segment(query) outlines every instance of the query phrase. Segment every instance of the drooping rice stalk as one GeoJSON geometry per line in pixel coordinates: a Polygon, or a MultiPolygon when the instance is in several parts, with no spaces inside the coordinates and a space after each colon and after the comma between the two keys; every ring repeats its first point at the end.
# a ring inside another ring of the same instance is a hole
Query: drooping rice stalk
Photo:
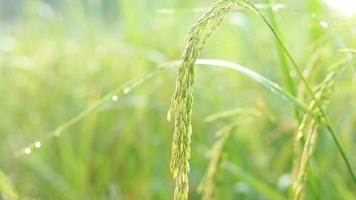
{"type": "Polygon", "coordinates": [[[194,72],[194,64],[206,40],[220,25],[223,18],[228,12],[232,5],[231,1],[222,0],[214,4],[198,21],[190,30],[186,40],[187,43],[185,48],[181,57],[181,63],[178,69],[178,74],[176,84],[176,88],[171,102],[171,106],[167,117],[169,121],[172,117],[175,123],[172,146],[172,151],[170,168],[175,184],[174,200],[184,200],[188,199],[189,188],[188,179],[190,153],[191,149],[190,148],[192,129],[191,121],[193,102],[193,89],[195,73],[194,72]]]}

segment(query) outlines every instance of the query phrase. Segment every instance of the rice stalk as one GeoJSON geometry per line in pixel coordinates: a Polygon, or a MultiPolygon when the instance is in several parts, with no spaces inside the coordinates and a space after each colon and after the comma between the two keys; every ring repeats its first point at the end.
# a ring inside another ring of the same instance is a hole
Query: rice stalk
{"type": "Polygon", "coordinates": [[[187,43],[181,57],[181,63],[178,69],[178,72],[175,91],[173,95],[170,108],[168,112],[167,119],[170,121],[173,117],[175,126],[174,128],[171,157],[170,168],[175,184],[174,200],[184,200],[188,199],[189,187],[188,178],[188,174],[190,170],[189,163],[191,147],[190,148],[192,129],[191,120],[193,104],[193,88],[195,75],[194,68],[195,62],[207,39],[220,25],[223,18],[228,12],[233,4],[230,1],[222,0],[214,4],[198,21],[190,30],[187,37],[186,42],[187,43]]]}
{"type": "MultiPolygon", "coordinates": [[[[317,48],[311,55],[303,71],[303,74],[306,79],[309,79],[312,75],[317,69],[319,66],[320,68],[320,62],[323,57],[325,53],[325,46],[320,46],[322,47],[317,48]]],[[[297,91],[298,97],[301,101],[304,101],[306,98],[306,89],[304,84],[299,84],[297,91]]]]}
{"type": "Polygon", "coordinates": [[[234,123],[233,123],[222,128],[216,132],[216,140],[211,149],[208,153],[208,156],[210,160],[208,168],[206,173],[203,179],[199,185],[198,188],[198,192],[203,194],[202,195],[202,200],[210,200],[214,199],[215,181],[216,181],[217,173],[221,165],[222,161],[222,157],[225,144],[231,133],[236,126],[238,124],[234,123]]]}
{"type": "MultiPolygon", "coordinates": [[[[316,147],[319,134],[318,132],[320,121],[322,117],[317,106],[315,101],[313,99],[309,105],[309,109],[314,115],[307,113],[304,115],[301,123],[297,130],[296,137],[294,143],[296,154],[295,156],[296,160],[294,160],[293,173],[294,178],[292,190],[293,190],[293,199],[296,200],[303,199],[308,170],[308,165],[311,157],[316,147]],[[301,140],[306,137],[304,145],[303,150],[300,149],[301,140]]],[[[315,94],[317,98],[323,107],[324,108],[326,107],[330,98],[335,81],[336,74],[343,68],[339,67],[333,67],[327,75],[325,79],[314,89],[315,94]]]]}
{"type": "MultiPolygon", "coordinates": [[[[320,58],[324,50],[324,48],[323,47],[319,47],[311,56],[304,70],[303,69],[303,74],[306,79],[310,78],[312,74],[316,69],[319,66],[318,61],[322,58],[320,58]]],[[[301,146],[305,143],[304,139],[302,135],[299,135],[299,138],[295,136],[294,147],[294,159],[293,163],[292,174],[296,174],[296,170],[298,169],[299,159],[301,156],[302,151],[301,146]]],[[[306,96],[305,85],[301,84],[298,87],[298,100],[299,98],[302,102],[307,101],[306,96]]],[[[301,125],[306,123],[312,119],[312,116],[308,113],[304,115],[302,119],[299,123],[300,126],[298,127],[296,136],[298,136],[298,132],[301,132],[301,125]]],[[[308,110],[310,110],[311,109],[309,105],[308,110]]]]}

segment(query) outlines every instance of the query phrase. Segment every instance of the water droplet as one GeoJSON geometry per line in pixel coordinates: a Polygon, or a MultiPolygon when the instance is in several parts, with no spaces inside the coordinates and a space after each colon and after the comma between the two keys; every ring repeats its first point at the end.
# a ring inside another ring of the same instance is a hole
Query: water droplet
{"type": "Polygon", "coordinates": [[[321,19],[320,23],[319,23],[322,28],[326,29],[330,26],[329,25],[326,21],[322,20],[321,19]]]}
{"type": "Polygon", "coordinates": [[[118,100],[118,96],[117,95],[113,95],[112,97],[112,101],[117,101],[118,100]]]}
{"type": "Polygon", "coordinates": [[[288,189],[291,185],[292,181],[292,179],[291,175],[287,173],[288,174],[284,174],[279,178],[278,183],[278,187],[280,190],[284,190],[288,189]]]}
{"type": "Polygon", "coordinates": [[[272,6],[272,10],[274,11],[278,11],[284,8],[286,6],[282,4],[276,4],[272,6]]]}
{"type": "Polygon", "coordinates": [[[123,91],[123,93],[126,94],[129,92],[130,92],[131,88],[129,87],[125,88],[123,91]]]}
{"type": "Polygon", "coordinates": [[[24,153],[28,155],[31,154],[31,150],[32,152],[31,148],[28,147],[24,149],[24,153]]]}
{"type": "Polygon", "coordinates": [[[61,132],[61,130],[56,130],[54,133],[55,138],[56,137],[60,136],[61,132]]]}
{"type": "Polygon", "coordinates": [[[290,77],[295,78],[296,76],[297,75],[295,70],[291,70],[293,71],[290,71],[289,75],[290,73],[290,77]]]}
{"type": "Polygon", "coordinates": [[[36,141],[34,144],[35,148],[40,148],[41,146],[41,142],[40,141],[36,141]]]}

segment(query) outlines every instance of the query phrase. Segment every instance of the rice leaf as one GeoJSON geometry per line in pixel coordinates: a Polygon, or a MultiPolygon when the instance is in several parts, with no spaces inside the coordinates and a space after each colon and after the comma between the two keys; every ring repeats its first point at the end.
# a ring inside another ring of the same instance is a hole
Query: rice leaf
{"type": "Polygon", "coordinates": [[[196,62],[197,65],[209,65],[218,67],[227,68],[234,70],[256,81],[264,86],[279,97],[291,104],[296,106],[300,109],[306,112],[308,111],[307,107],[303,104],[291,94],[285,90],[280,86],[276,83],[261,75],[241,65],[231,62],[223,60],[203,59],[198,59],[196,62]]]}

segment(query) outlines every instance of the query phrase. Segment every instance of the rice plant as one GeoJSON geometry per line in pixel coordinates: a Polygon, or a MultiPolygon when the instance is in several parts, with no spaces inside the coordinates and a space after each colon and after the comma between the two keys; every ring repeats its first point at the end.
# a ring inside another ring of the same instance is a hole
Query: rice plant
{"type": "MultiPolygon", "coordinates": [[[[293,195],[293,199],[297,200],[299,199],[303,199],[303,194],[305,194],[305,185],[307,177],[308,169],[309,162],[314,151],[316,147],[319,134],[319,126],[321,118],[316,107],[314,100],[309,105],[309,109],[310,113],[305,114],[297,130],[296,137],[294,143],[296,150],[294,169],[293,195]],[[299,146],[303,140],[304,146],[301,153],[300,147],[299,146]]],[[[332,92],[335,82],[335,78],[339,71],[343,69],[338,61],[337,66],[332,66],[330,71],[325,78],[314,90],[316,96],[321,103],[324,109],[329,102],[330,96],[332,92]]]]}
{"type": "Polygon", "coordinates": [[[333,0],[303,1],[279,1],[219,0],[211,4],[204,1],[123,0],[87,1],[21,1],[1,0],[0,8],[0,199],[158,199],[192,200],[233,199],[354,199],[356,186],[354,150],[355,110],[355,22],[354,6],[334,7],[333,0]]]}
{"type": "MultiPolygon", "coordinates": [[[[170,168],[176,184],[174,199],[187,199],[189,190],[188,179],[191,137],[192,131],[191,120],[193,101],[192,96],[194,80],[194,64],[206,40],[218,26],[233,4],[236,3],[242,7],[253,11],[265,22],[277,39],[278,45],[292,63],[292,64],[303,84],[312,98],[318,112],[320,112],[321,120],[326,126],[333,137],[346,164],[353,179],[356,180],[348,160],[345,155],[344,151],[336,138],[336,134],[327,118],[325,113],[319,100],[307,81],[299,68],[280,38],[277,32],[258,9],[254,5],[247,1],[241,0],[236,1],[218,1],[192,28],[188,34],[187,45],[181,58],[182,62],[178,70],[177,80],[175,94],[173,95],[171,108],[168,114],[168,120],[170,120],[172,113],[175,119],[175,127],[172,146],[172,158],[170,168]],[[223,16],[218,18],[216,24],[212,23],[212,27],[206,36],[201,34],[208,22],[219,14],[223,16]],[[227,7],[222,7],[225,3],[227,7]]],[[[313,125],[310,129],[315,132],[316,125],[320,123],[319,119],[311,122],[313,125]]],[[[303,129],[306,119],[303,119],[300,129],[303,129]]],[[[289,87],[296,95],[291,82],[289,87]]],[[[311,107],[307,112],[315,112],[311,107]]],[[[298,195],[293,199],[299,199],[298,192],[294,192],[298,195]]],[[[298,176],[305,176],[301,172],[298,176]]],[[[313,137],[313,143],[317,140],[313,137]]],[[[308,160],[304,158],[303,160],[308,160]]],[[[305,171],[303,166],[303,171],[305,171]]]]}
{"type": "Polygon", "coordinates": [[[192,130],[191,119],[193,103],[194,71],[194,64],[206,40],[219,26],[223,18],[227,14],[233,3],[222,0],[214,4],[210,10],[205,13],[191,29],[189,32],[186,40],[187,44],[181,58],[181,63],[178,69],[178,74],[175,92],[172,98],[171,108],[168,113],[168,120],[174,117],[174,126],[175,126],[172,145],[172,155],[170,167],[176,185],[173,199],[182,200],[188,199],[189,188],[188,175],[190,169],[189,164],[189,160],[191,156],[191,146],[190,148],[192,130]]]}

